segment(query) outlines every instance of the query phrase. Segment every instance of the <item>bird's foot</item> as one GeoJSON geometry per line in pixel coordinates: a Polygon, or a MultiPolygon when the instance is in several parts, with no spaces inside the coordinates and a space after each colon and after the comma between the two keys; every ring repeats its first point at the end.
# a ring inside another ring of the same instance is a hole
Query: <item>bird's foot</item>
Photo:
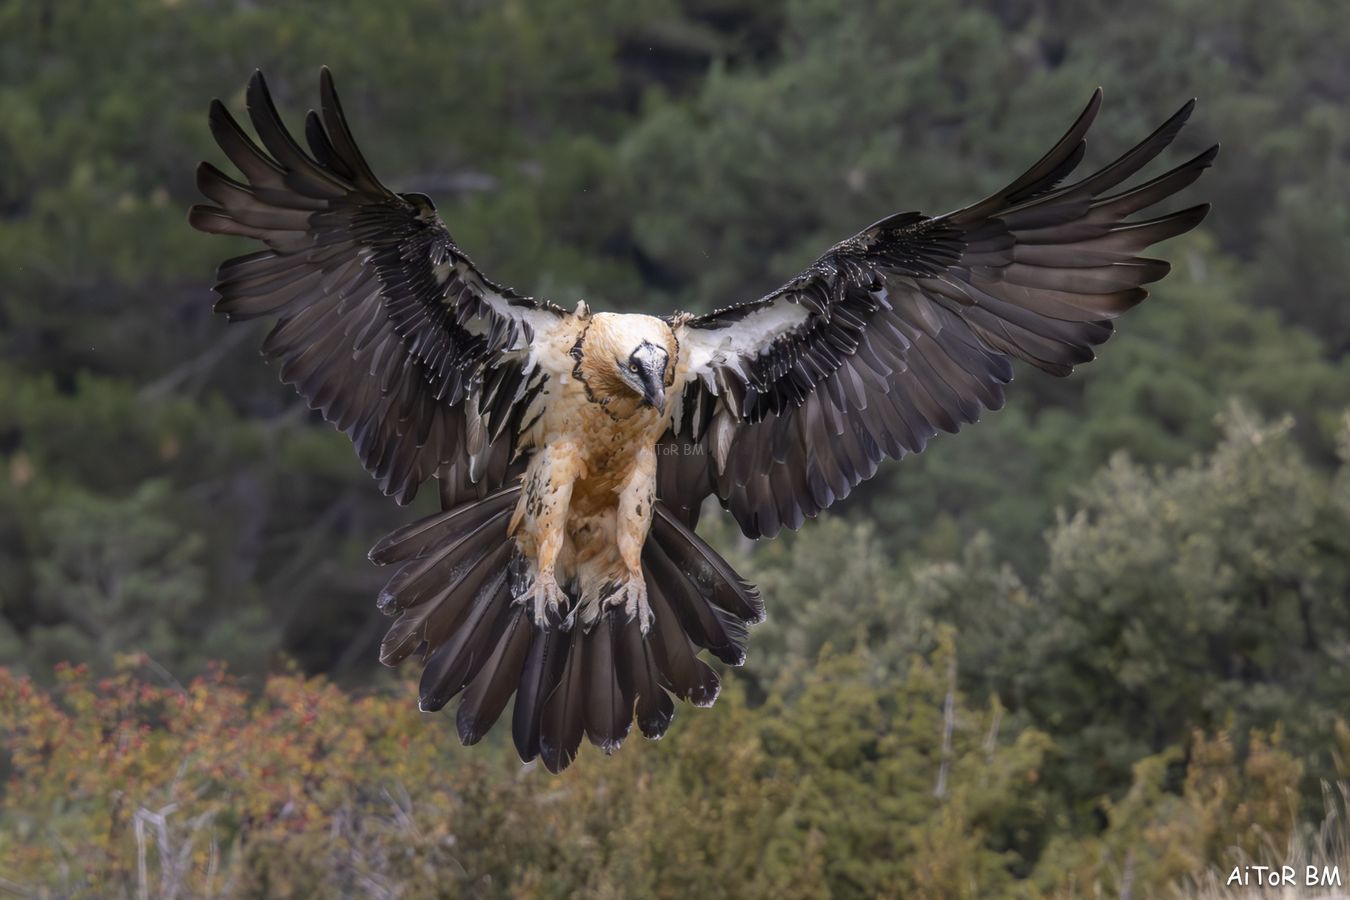
{"type": "Polygon", "coordinates": [[[514,602],[524,604],[535,624],[546,630],[552,629],[564,624],[562,610],[568,599],[552,574],[539,573],[528,588],[514,602]]]}
{"type": "Polygon", "coordinates": [[[599,617],[599,603],[583,599],[575,605],[563,621],[562,630],[569,631],[578,626],[588,632],[599,617]]]}
{"type": "Polygon", "coordinates": [[[615,588],[606,599],[606,605],[621,608],[627,613],[629,621],[637,620],[642,634],[648,633],[654,620],[654,614],[649,603],[646,585],[641,573],[630,575],[615,588]]]}

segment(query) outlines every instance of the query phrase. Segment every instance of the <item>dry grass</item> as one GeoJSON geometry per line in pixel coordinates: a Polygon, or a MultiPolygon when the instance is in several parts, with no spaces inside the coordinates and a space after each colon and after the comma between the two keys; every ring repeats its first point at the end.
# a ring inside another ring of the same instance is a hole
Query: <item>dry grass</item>
{"type": "Polygon", "coordinates": [[[1340,781],[1333,785],[1323,783],[1325,813],[1322,823],[1316,828],[1309,826],[1295,832],[1284,848],[1267,847],[1256,860],[1234,847],[1233,863],[1226,868],[1212,868],[1178,892],[1191,900],[1248,900],[1258,897],[1262,900],[1350,900],[1350,782],[1340,781]],[[1258,886],[1255,866],[1292,870],[1294,884],[1258,886]],[[1315,867],[1318,873],[1325,871],[1339,873],[1339,882],[1307,884],[1306,876],[1309,866],[1315,867]],[[1248,885],[1230,882],[1235,866],[1248,874],[1248,885]]]}

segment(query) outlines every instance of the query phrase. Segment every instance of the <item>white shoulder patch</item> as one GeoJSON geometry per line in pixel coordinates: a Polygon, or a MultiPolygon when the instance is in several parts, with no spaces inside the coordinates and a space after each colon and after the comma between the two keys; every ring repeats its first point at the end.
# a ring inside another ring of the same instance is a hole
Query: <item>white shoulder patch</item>
{"type": "Polygon", "coordinates": [[[739,321],[720,329],[683,328],[680,335],[682,349],[688,353],[688,365],[691,376],[698,376],[712,388],[711,377],[713,368],[729,366],[740,370],[740,357],[751,357],[767,352],[774,341],[805,323],[809,315],[808,311],[799,305],[780,298],[775,302],[746,316],[739,321]]]}

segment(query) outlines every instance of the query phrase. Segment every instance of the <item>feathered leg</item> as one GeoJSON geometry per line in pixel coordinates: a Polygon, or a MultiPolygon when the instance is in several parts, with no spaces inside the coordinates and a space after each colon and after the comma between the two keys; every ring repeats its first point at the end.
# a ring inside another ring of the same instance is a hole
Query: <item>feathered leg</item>
{"type": "Polygon", "coordinates": [[[645,447],[640,450],[629,478],[619,493],[616,524],[616,539],[624,570],[617,587],[606,599],[606,605],[623,609],[630,620],[636,620],[643,635],[649,631],[653,618],[642,567],[642,553],[651,526],[655,496],[656,458],[653,448],[645,447]]]}
{"type": "Polygon", "coordinates": [[[534,622],[545,628],[560,625],[567,598],[557,581],[556,569],[565,541],[568,512],[574,483],[584,474],[585,466],[579,449],[573,442],[561,441],[540,452],[528,467],[521,496],[511,522],[509,532],[516,540],[519,555],[513,560],[511,590],[514,602],[525,605],[534,622]]]}

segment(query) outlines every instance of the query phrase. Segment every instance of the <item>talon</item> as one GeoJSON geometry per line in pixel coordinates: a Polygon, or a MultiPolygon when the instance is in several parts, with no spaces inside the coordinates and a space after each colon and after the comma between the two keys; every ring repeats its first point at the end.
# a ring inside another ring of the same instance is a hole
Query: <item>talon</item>
{"type": "Polygon", "coordinates": [[[534,623],[547,630],[561,626],[566,630],[570,623],[572,616],[564,620],[561,611],[568,600],[553,576],[541,574],[515,602],[525,604],[534,623]]]}
{"type": "Polygon", "coordinates": [[[599,619],[605,606],[604,600],[593,597],[582,597],[573,607],[564,626],[565,631],[579,625],[584,631],[589,632],[599,619]]]}
{"type": "Polygon", "coordinates": [[[629,621],[637,620],[642,634],[648,634],[654,621],[654,614],[648,601],[645,580],[639,575],[628,577],[608,598],[608,605],[622,608],[627,614],[629,621]]]}

